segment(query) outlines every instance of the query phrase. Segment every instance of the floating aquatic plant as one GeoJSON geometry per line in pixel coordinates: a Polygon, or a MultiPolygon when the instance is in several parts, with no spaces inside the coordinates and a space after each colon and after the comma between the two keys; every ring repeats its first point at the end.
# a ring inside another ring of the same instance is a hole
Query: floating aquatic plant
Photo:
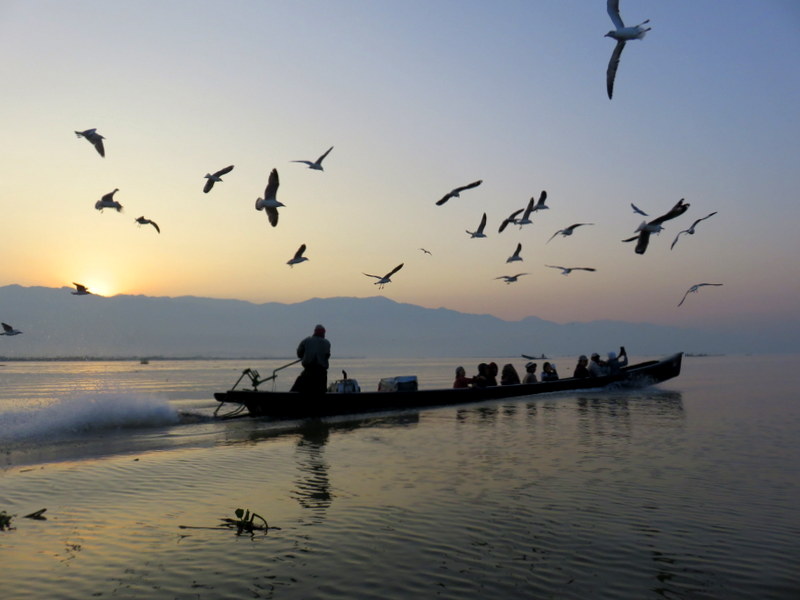
{"type": "Polygon", "coordinates": [[[269,529],[281,529],[278,527],[270,527],[265,519],[260,515],[247,509],[237,508],[235,511],[235,518],[221,518],[221,524],[217,527],[204,527],[179,525],[179,529],[217,529],[221,528],[236,529],[236,536],[246,532],[253,536],[256,531],[262,531],[266,534],[269,529]],[[263,524],[256,522],[256,519],[260,520],[263,524]]]}
{"type": "Polygon", "coordinates": [[[236,519],[226,518],[221,519],[224,526],[237,529],[237,536],[245,532],[253,535],[255,531],[262,531],[266,532],[269,528],[267,521],[260,515],[247,509],[237,508],[235,511],[236,519]],[[256,518],[263,522],[263,525],[254,522],[256,518]]]}
{"type": "Polygon", "coordinates": [[[0,511],[0,532],[8,529],[12,529],[11,525],[11,521],[14,516],[9,514],[4,511],[0,511]]]}
{"type": "Polygon", "coordinates": [[[44,516],[43,516],[47,509],[43,508],[34,512],[24,516],[24,518],[28,518],[36,520],[46,520],[48,519],[44,516]]]}

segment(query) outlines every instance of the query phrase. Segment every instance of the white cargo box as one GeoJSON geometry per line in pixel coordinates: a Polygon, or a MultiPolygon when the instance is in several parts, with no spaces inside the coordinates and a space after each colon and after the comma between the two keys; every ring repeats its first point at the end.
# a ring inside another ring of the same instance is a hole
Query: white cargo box
{"type": "Polygon", "coordinates": [[[392,392],[417,391],[418,387],[417,376],[396,376],[398,377],[382,378],[379,382],[378,391],[383,392],[392,392]]]}

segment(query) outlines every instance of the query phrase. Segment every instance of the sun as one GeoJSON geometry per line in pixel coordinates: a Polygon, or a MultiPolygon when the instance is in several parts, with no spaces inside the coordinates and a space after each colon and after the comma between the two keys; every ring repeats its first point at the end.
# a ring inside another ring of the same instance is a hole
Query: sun
{"type": "Polygon", "coordinates": [[[75,283],[79,283],[85,286],[93,295],[107,297],[113,296],[118,293],[111,284],[104,280],[88,278],[84,280],[76,280],[75,283]]]}

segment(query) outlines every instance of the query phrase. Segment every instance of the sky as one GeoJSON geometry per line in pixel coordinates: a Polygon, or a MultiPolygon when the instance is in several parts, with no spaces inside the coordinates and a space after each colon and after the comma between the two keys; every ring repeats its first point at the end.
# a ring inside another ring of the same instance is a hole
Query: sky
{"type": "Polygon", "coordinates": [[[612,100],[606,96],[605,72],[615,42],[603,35],[612,28],[604,0],[380,2],[340,0],[127,2],[22,0],[0,2],[0,71],[4,92],[0,112],[0,285],[62,287],[79,281],[101,295],[195,296],[292,303],[316,297],[383,295],[399,302],[518,319],[531,315],[559,323],[608,319],[691,327],[782,327],[800,315],[800,197],[800,5],[794,0],[755,0],[738,2],[623,0],[620,10],[627,25],[650,19],[651,32],[625,46],[612,100]],[[684,198],[692,207],[665,227],[642,256],[624,242],[644,218],[632,213],[632,202],[655,218],[684,198]],[[274,229],[254,206],[273,168],[280,173],[280,221],[274,229]],[[534,224],[497,233],[500,221],[546,189],[550,209],[534,215],[534,224]],[[73,131],[91,128],[105,136],[105,159],[73,131]],[[482,185],[439,207],[434,203],[452,188],[480,179],[482,185]],[[94,210],[95,201],[115,188],[123,212],[94,210]],[[232,164],[236,168],[204,195],[204,175],[232,164]],[[363,273],[383,274],[404,263],[382,291],[363,273]],[[715,215],[669,249],[677,233],[715,210],[715,215]],[[332,146],[321,173],[292,160],[315,159],[332,146]],[[292,268],[285,264],[303,242],[309,260],[292,268]],[[702,289],[677,306],[689,286],[704,281],[724,284],[702,289]],[[548,242],[554,232],[577,222],[594,224],[548,242]],[[469,238],[485,211],[487,238],[469,238]],[[593,267],[566,276],[546,265],[593,267]],[[162,232],[135,224],[140,215],[158,222],[162,232]],[[505,261],[522,242],[522,263],[505,261]],[[525,272],[514,285],[495,278],[525,272]]]}

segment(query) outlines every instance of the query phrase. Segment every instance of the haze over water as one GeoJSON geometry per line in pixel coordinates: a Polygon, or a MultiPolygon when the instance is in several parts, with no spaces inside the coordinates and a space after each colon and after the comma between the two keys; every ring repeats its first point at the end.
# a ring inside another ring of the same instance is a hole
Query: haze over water
{"type": "MultiPolygon", "coordinates": [[[[796,509],[800,464],[797,356],[685,358],[681,377],[644,390],[556,394],[466,406],[299,423],[249,419],[213,423],[213,392],[228,388],[246,366],[267,373],[278,364],[234,361],[159,361],[150,363],[7,363],[0,368],[0,441],[4,466],[0,476],[0,509],[15,515],[14,530],[0,532],[0,557],[4,565],[0,596],[12,598],[144,598],[406,598],[410,597],[619,598],[796,598],[800,590],[796,566],[800,550],[800,521],[796,509]],[[275,528],[251,538],[216,526],[240,507],[257,511],[275,528]],[[46,522],[22,518],[45,507],[46,522]]],[[[430,387],[449,385],[456,363],[474,370],[473,358],[430,361],[363,360],[345,365],[367,390],[382,376],[415,374],[430,387]]],[[[572,358],[555,358],[562,373],[571,371],[572,358]]],[[[296,373],[288,369],[280,383],[289,385],[296,373]]],[[[521,359],[493,358],[498,362],[521,363],[521,359]]]]}

